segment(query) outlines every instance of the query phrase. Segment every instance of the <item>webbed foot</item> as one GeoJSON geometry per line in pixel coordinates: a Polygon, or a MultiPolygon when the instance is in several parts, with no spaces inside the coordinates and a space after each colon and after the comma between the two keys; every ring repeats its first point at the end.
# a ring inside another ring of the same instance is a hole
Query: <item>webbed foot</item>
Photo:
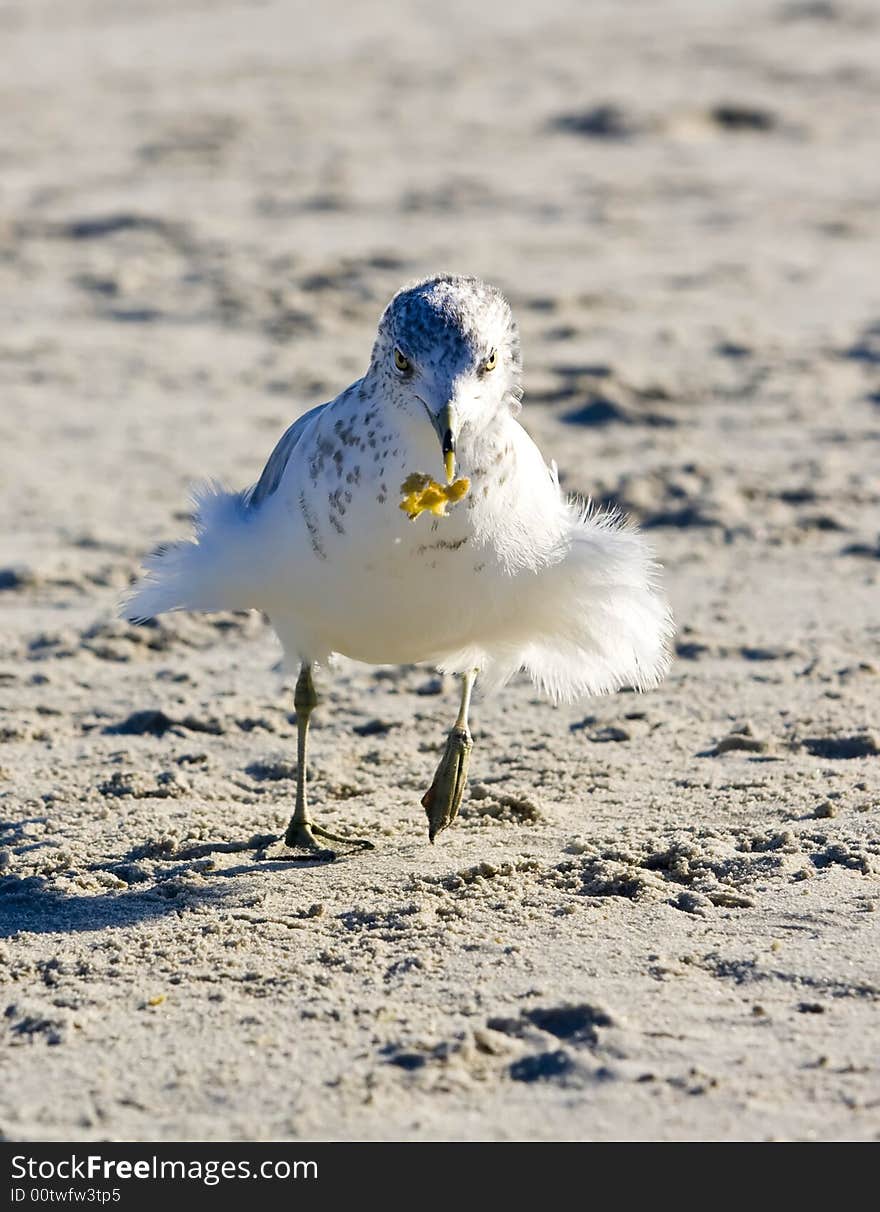
{"type": "Polygon", "coordinates": [[[420,802],[425,809],[429,824],[429,839],[432,843],[436,836],[457,818],[466,784],[470,753],[473,746],[472,737],[468,728],[457,725],[450,732],[444,752],[431,785],[420,802]]]}
{"type": "Polygon", "coordinates": [[[333,842],[357,849],[371,850],[375,848],[373,843],[369,840],[334,834],[313,822],[299,822],[292,819],[285,834],[284,844],[292,849],[301,849],[308,852],[307,857],[311,859],[320,858],[326,861],[334,861],[337,856],[336,851],[323,846],[320,840],[333,842]]]}

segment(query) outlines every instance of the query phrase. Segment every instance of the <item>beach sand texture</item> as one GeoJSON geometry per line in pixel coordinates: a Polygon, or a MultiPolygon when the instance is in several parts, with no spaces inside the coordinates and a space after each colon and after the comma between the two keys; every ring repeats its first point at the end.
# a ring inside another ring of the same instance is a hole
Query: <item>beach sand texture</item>
{"type": "Polygon", "coordinates": [[[12,1139],[228,1140],[339,1139],[876,1139],[880,1131],[877,1030],[880,983],[880,193],[876,113],[880,74],[880,11],[866,0],[719,3],[343,4],[177,0],[0,2],[0,1035],[0,1134],[12,1139]],[[147,549],[187,533],[189,484],[212,475],[235,487],[252,483],[285,426],[364,372],[380,309],[402,282],[443,268],[480,275],[506,291],[522,328],[526,392],[522,420],[571,491],[623,506],[646,530],[662,563],[678,626],[675,666],[661,688],[554,709],[523,680],[474,706],[471,787],[459,822],[430,847],[420,802],[457,709],[456,687],[424,667],[323,669],[313,727],[313,803],[325,826],[374,834],[380,848],[324,866],[262,859],[292,810],[296,727],[273,636],[259,616],[172,616],[138,629],[115,619],[116,603],[147,549]]]}

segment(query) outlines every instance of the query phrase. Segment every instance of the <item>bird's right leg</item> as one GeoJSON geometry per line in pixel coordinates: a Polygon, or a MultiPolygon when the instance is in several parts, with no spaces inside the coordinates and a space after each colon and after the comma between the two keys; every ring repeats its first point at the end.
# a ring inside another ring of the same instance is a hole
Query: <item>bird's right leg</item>
{"type": "Polygon", "coordinates": [[[333,834],[312,820],[307,804],[307,750],[308,732],[311,714],[318,702],[317,694],[313,683],[310,663],[304,662],[301,666],[294,693],[294,704],[296,713],[298,750],[297,780],[295,810],[287,829],[284,840],[288,847],[306,849],[332,861],[336,853],[323,847],[317,839],[341,843],[363,849],[373,849],[373,843],[364,839],[351,838],[333,834]]]}

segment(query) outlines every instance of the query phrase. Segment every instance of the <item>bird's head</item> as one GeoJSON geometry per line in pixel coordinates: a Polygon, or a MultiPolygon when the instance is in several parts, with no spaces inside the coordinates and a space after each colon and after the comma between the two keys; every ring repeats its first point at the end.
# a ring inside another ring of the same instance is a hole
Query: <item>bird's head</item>
{"type": "Polygon", "coordinates": [[[518,410],[520,397],[521,359],[518,332],[509,305],[499,290],[473,277],[439,275],[405,288],[396,294],[382,315],[373,351],[370,374],[382,378],[390,400],[412,417],[432,426],[440,443],[447,477],[451,484],[455,473],[455,453],[463,434],[475,434],[489,427],[500,413],[518,410]]]}

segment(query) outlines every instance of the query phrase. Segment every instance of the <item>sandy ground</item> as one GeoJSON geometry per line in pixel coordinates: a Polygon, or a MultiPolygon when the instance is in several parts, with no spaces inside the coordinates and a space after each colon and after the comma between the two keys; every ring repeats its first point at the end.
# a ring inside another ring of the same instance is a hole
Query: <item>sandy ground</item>
{"type": "Polygon", "coordinates": [[[0,475],[0,1131],[11,1139],[875,1139],[880,1135],[878,734],[880,539],[880,192],[876,119],[880,69],[880,12],[868,1],[757,3],[313,4],[180,0],[0,1],[0,475]],[[663,562],[679,628],[677,662],[662,688],[554,709],[522,682],[476,707],[471,792],[459,824],[429,847],[420,801],[455,710],[455,689],[425,668],[324,670],[314,735],[315,799],[327,824],[375,833],[380,849],[327,866],[265,861],[260,854],[291,812],[295,733],[274,639],[259,617],[176,617],[139,630],[113,620],[115,601],[147,548],[187,531],[187,485],[204,475],[249,484],[288,421],[362,373],[380,308],[401,282],[439,268],[478,273],[506,289],[522,326],[527,394],[522,419],[574,491],[620,502],[646,527],[663,562]]]}

